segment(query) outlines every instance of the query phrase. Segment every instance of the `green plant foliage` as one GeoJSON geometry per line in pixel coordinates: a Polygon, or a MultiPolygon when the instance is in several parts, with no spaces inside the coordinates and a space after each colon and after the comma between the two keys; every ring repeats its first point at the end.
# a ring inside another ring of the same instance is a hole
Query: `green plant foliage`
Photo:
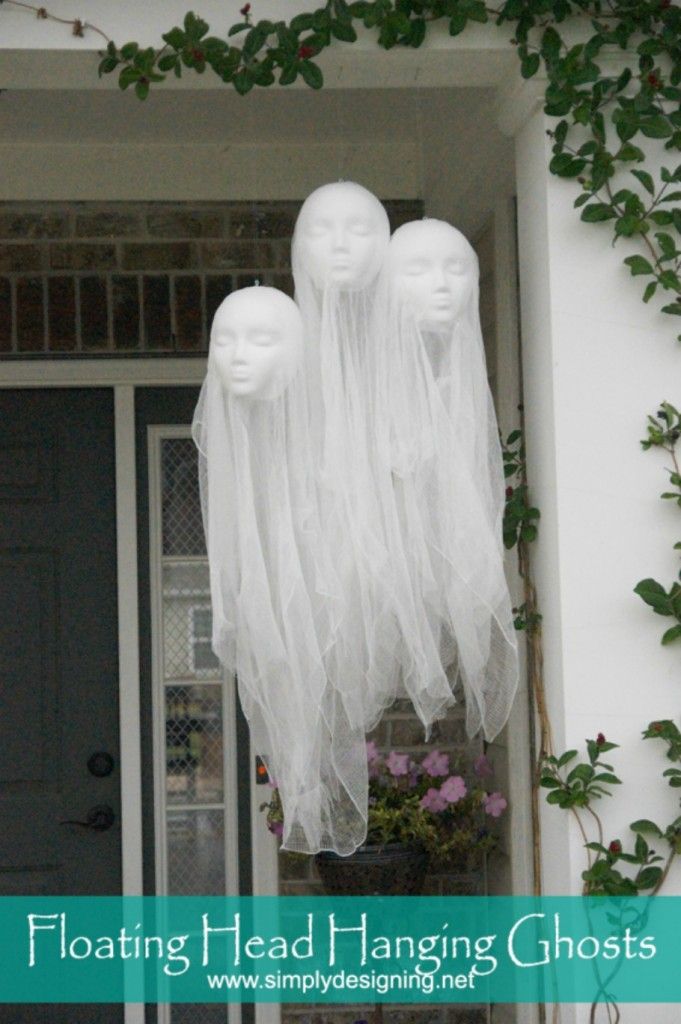
{"type": "MultiPolygon", "coordinates": [[[[594,801],[605,795],[611,795],[610,787],[620,783],[611,766],[599,760],[602,754],[618,747],[599,734],[597,738],[586,741],[588,761],[578,763],[568,770],[578,756],[578,750],[569,750],[559,757],[548,756],[543,759],[540,785],[549,790],[547,801],[573,813],[589,812],[598,827],[598,840],[585,842],[585,850],[597,855],[589,860],[589,866],[582,874],[585,895],[631,896],[657,893],[667,872],[659,865],[663,858],[647,843],[646,835],[662,840],[668,848],[668,866],[674,856],[681,851],[681,816],[664,829],[645,817],[630,824],[630,829],[635,835],[633,850],[627,851],[619,837],[606,843],[600,821],[592,806],[594,801]],[[625,865],[636,867],[633,875],[622,870],[625,865]]],[[[672,721],[651,722],[642,736],[666,740],[668,746],[667,757],[676,762],[681,761],[681,733],[672,721]]],[[[681,769],[669,768],[662,773],[674,788],[681,787],[681,769]]]]}
{"type": "MultiPolygon", "coordinates": [[[[681,475],[677,452],[677,447],[681,438],[681,414],[674,406],[667,402],[662,402],[655,416],[648,415],[647,436],[641,443],[643,449],[662,448],[670,457],[672,465],[669,469],[670,490],[663,491],[661,498],[666,501],[672,501],[681,508],[681,475]]],[[[662,635],[661,642],[665,645],[681,639],[681,572],[668,589],[652,578],[641,580],[633,589],[656,614],[672,618],[675,622],[662,635]]],[[[674,545],[675,550],[681,550],[681,541],[674,545]]]]}
{"type": "Polygon", "coordinates": [[[330,46],[356,42],[358,26],[371,31],[382,48],[421,47],[432,24],[443,22],[454,37],[472,24],[512,25],[522,78],[528,79],[543,71],[546,77],[545,111],[558,122],[552,133],[551,173],[578,181],[582,192],[574,202],[584,222],[611,225],[615,241],[625,237],[642,250],[624,258],[632,275],[646,278],[642,299],[648,303],[655,294],[663,297],[662,311],[681,317],[681,164],[665,166],[654,175],[644,167],[646,156],[639,143],[654,140],[672,155],[681,151],[681,7],[672,0],[534,0],[503,0],[493,7],[480,0],[329,0],[316,10],[291,16],[288,20],[254,20],[248,3],[224,39],[209,35],[210,26],[193,12],[163,35],[163,48],[142,50],[137,43],[109,44],[99,65],[99,75],[117,73],[121,89],[133,88],[141,100],[170,73],[181,76],[185,68],[197,73],[212,72],[243,95],[255,87],[292,84],[299,76],[313,90],[323,87],[323,69],[314,59],[330,46]],[[612,71],[614,55],[622,69],[612,71]]]}
{"type": "MultiPolygon", "coordinates": [[[[538,531],[536,523],[540,516],[540,511],[530,504],[525,469],[525,451],[522,432],[517,429],[510,433],[504,443],[502,440],[502,453],[505,477],[507,482],[505,507],[503,521],[503,537],[505,548],[510,549],[522,542],[528,543],[536,539],[538,531]]],[[[527,628],[528,623],[527,618],[521,615],[522,625],[515,624],[517,629],[527,628]]],[[[538,619],[535,615],[532,624],[537,624],[538,619]]]]}

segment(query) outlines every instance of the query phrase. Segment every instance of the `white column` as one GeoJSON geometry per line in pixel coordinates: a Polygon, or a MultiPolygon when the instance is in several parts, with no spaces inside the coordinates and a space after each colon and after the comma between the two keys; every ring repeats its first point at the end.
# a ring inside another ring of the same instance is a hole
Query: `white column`
{"type": "MultiPolygon", "coordinates": [[[[647,412],[654,412],[662,400],[681,403],[681,350],[677,320],[642,304],[640,279],[632,280],[620,260],[635,250],[624,240],[613,250],[610,227],[582,224],[572,205],[580,186],[547,173],[551,142],[545,131],[556,124],[539,110],[530,115],[516,137],[523,363],[529,479],[534,503],[541,508],[540,539],[532,551],[544,629],[546,686],[556,749],[584,748],[584,739],[600,732],[622,747],[607,755],[623,783],[614,799],[599,801],[607,841],[619,837],[626,848],[633,845],[628,823],[645,816],[665,827],[678,813],[678,794],[660,776],[666,764],[663,744],[641,740],[641,730],[653,719],[680,717],[680,646],[660,647],[660,635],[671,622],[653,614],[631,590],[640,579],[651,576],[669,586],[678,571],[678,554],[671,549],[681,535],[679,509],[658,499],[666,481],[664,453],[641,451],[647,412]]],[[[541,833],[545,894],[579,894],[586,861],[583,841],[570,814],[547,805],[542,794],[541,833]]],[[[671,1020],[667,1007],[647,1006],[646,1020],[671,1020]]],[[[677,871],[666,881],[665,894],[681,893],[681,873],[677,871]]],[[[569,1007],[563,1007],[562,1020],[583,1019],[569,1007]]]]}

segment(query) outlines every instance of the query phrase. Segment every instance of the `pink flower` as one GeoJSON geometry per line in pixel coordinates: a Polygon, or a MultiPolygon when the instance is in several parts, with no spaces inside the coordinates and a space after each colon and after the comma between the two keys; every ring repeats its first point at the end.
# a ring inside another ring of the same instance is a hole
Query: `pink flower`
{"type": "Polygon", "coordinates": [[[422,760],[422,767],[431,777],[446,776],[449,771],[449,756],[445,753],[441,753],[437,750],[434,750],[422,760]]]}
{"type": "Polygon", "coordinates": [[[272,822],[267,825],[269,830],[274,836],[281,837],[283,834],[283,822],[272,822]]]}
{"type": "Polygon", "coordinates": [[[420,806],[425,809],[435,812],[439,812],[445,810],[448,803],[440,791],[432,786],[420,800],[420,806]]]}
{"type": "Polygon", "coordinates": [[[500,792],[494,792],[485,796],[483,801],[485,812],[495,818],[499,818],[507,806],[507,802],[500,792]]]}
{"type": "Polygon", "coordinates": [[[475,774],[479,777],[488,777],[494,774],[494,770],[489,760],[484,754],[476,759],[473,766],[475,774]]]}
{"type": "Polygon", "coordinates": [[[456,803],[461,799],[466,796],[467,789],[462,776],[450,776],[442,785],[440,791],[444,799],[450,804],[456,803]]]}
{"type": "Polygon", "coordinates": [[[385,762],[386,766],[391,774],[396,777],[407,775],[409,770],[409,755],[405,754],[399,754],[392,750],[385,762]]]}

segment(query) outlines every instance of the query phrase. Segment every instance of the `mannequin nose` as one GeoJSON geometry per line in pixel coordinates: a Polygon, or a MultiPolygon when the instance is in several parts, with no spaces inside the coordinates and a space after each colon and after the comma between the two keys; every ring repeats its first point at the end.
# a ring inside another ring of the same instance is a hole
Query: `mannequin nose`
{"type": "Polygon", "coordinates": [[[332,248],[334,252],[347,250],[347,235],[345,230],[341,225],[335,229],[332,240],[332,248]]]}
{"type": "Polygon", "coordinates": [[[247,346],[246,342],[244,338],[239,338],[235,344],[232,362],[233,364],[242,363],[245,361],[247,346]]]}
{"type": "Polygon", "coordinates": [[[434,266],[432,273],[432,282],[434,291],[440,292],[448,290],[446,278],[443,267],[439,266],[434,266]]]}

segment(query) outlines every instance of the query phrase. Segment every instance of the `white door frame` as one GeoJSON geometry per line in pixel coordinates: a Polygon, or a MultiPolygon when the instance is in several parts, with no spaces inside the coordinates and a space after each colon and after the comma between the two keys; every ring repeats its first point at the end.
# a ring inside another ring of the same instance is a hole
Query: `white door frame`
{"type": "MultiPolygon", "coordinates": [[[[137,498],[134,393],[136,387],[195,386],[202,384],[206,367],[205,357],[144,359],[109,358],[0,360],[0,388],[27,388],[90,387],[113,388],[115,416],[116,516],[119,641],[119,686],[122,895],[141,895],[143,874],[140,693],[137,539],[137,498]]],[[[255,894],[277,892],[278,882],[276,852],[263,856],[263,849],[271,844],[255,842],[254,828],[263,829],[256,813],[251,818],[253,890],[255,894]]],[[[256,1004],[256,1024],[277,1024],[280,1018],[280,1007],[275,1004],[256,1004]]],[[[144,1024],[144,1004],[125,1003],[124,1024],[144,1024]]]]}

